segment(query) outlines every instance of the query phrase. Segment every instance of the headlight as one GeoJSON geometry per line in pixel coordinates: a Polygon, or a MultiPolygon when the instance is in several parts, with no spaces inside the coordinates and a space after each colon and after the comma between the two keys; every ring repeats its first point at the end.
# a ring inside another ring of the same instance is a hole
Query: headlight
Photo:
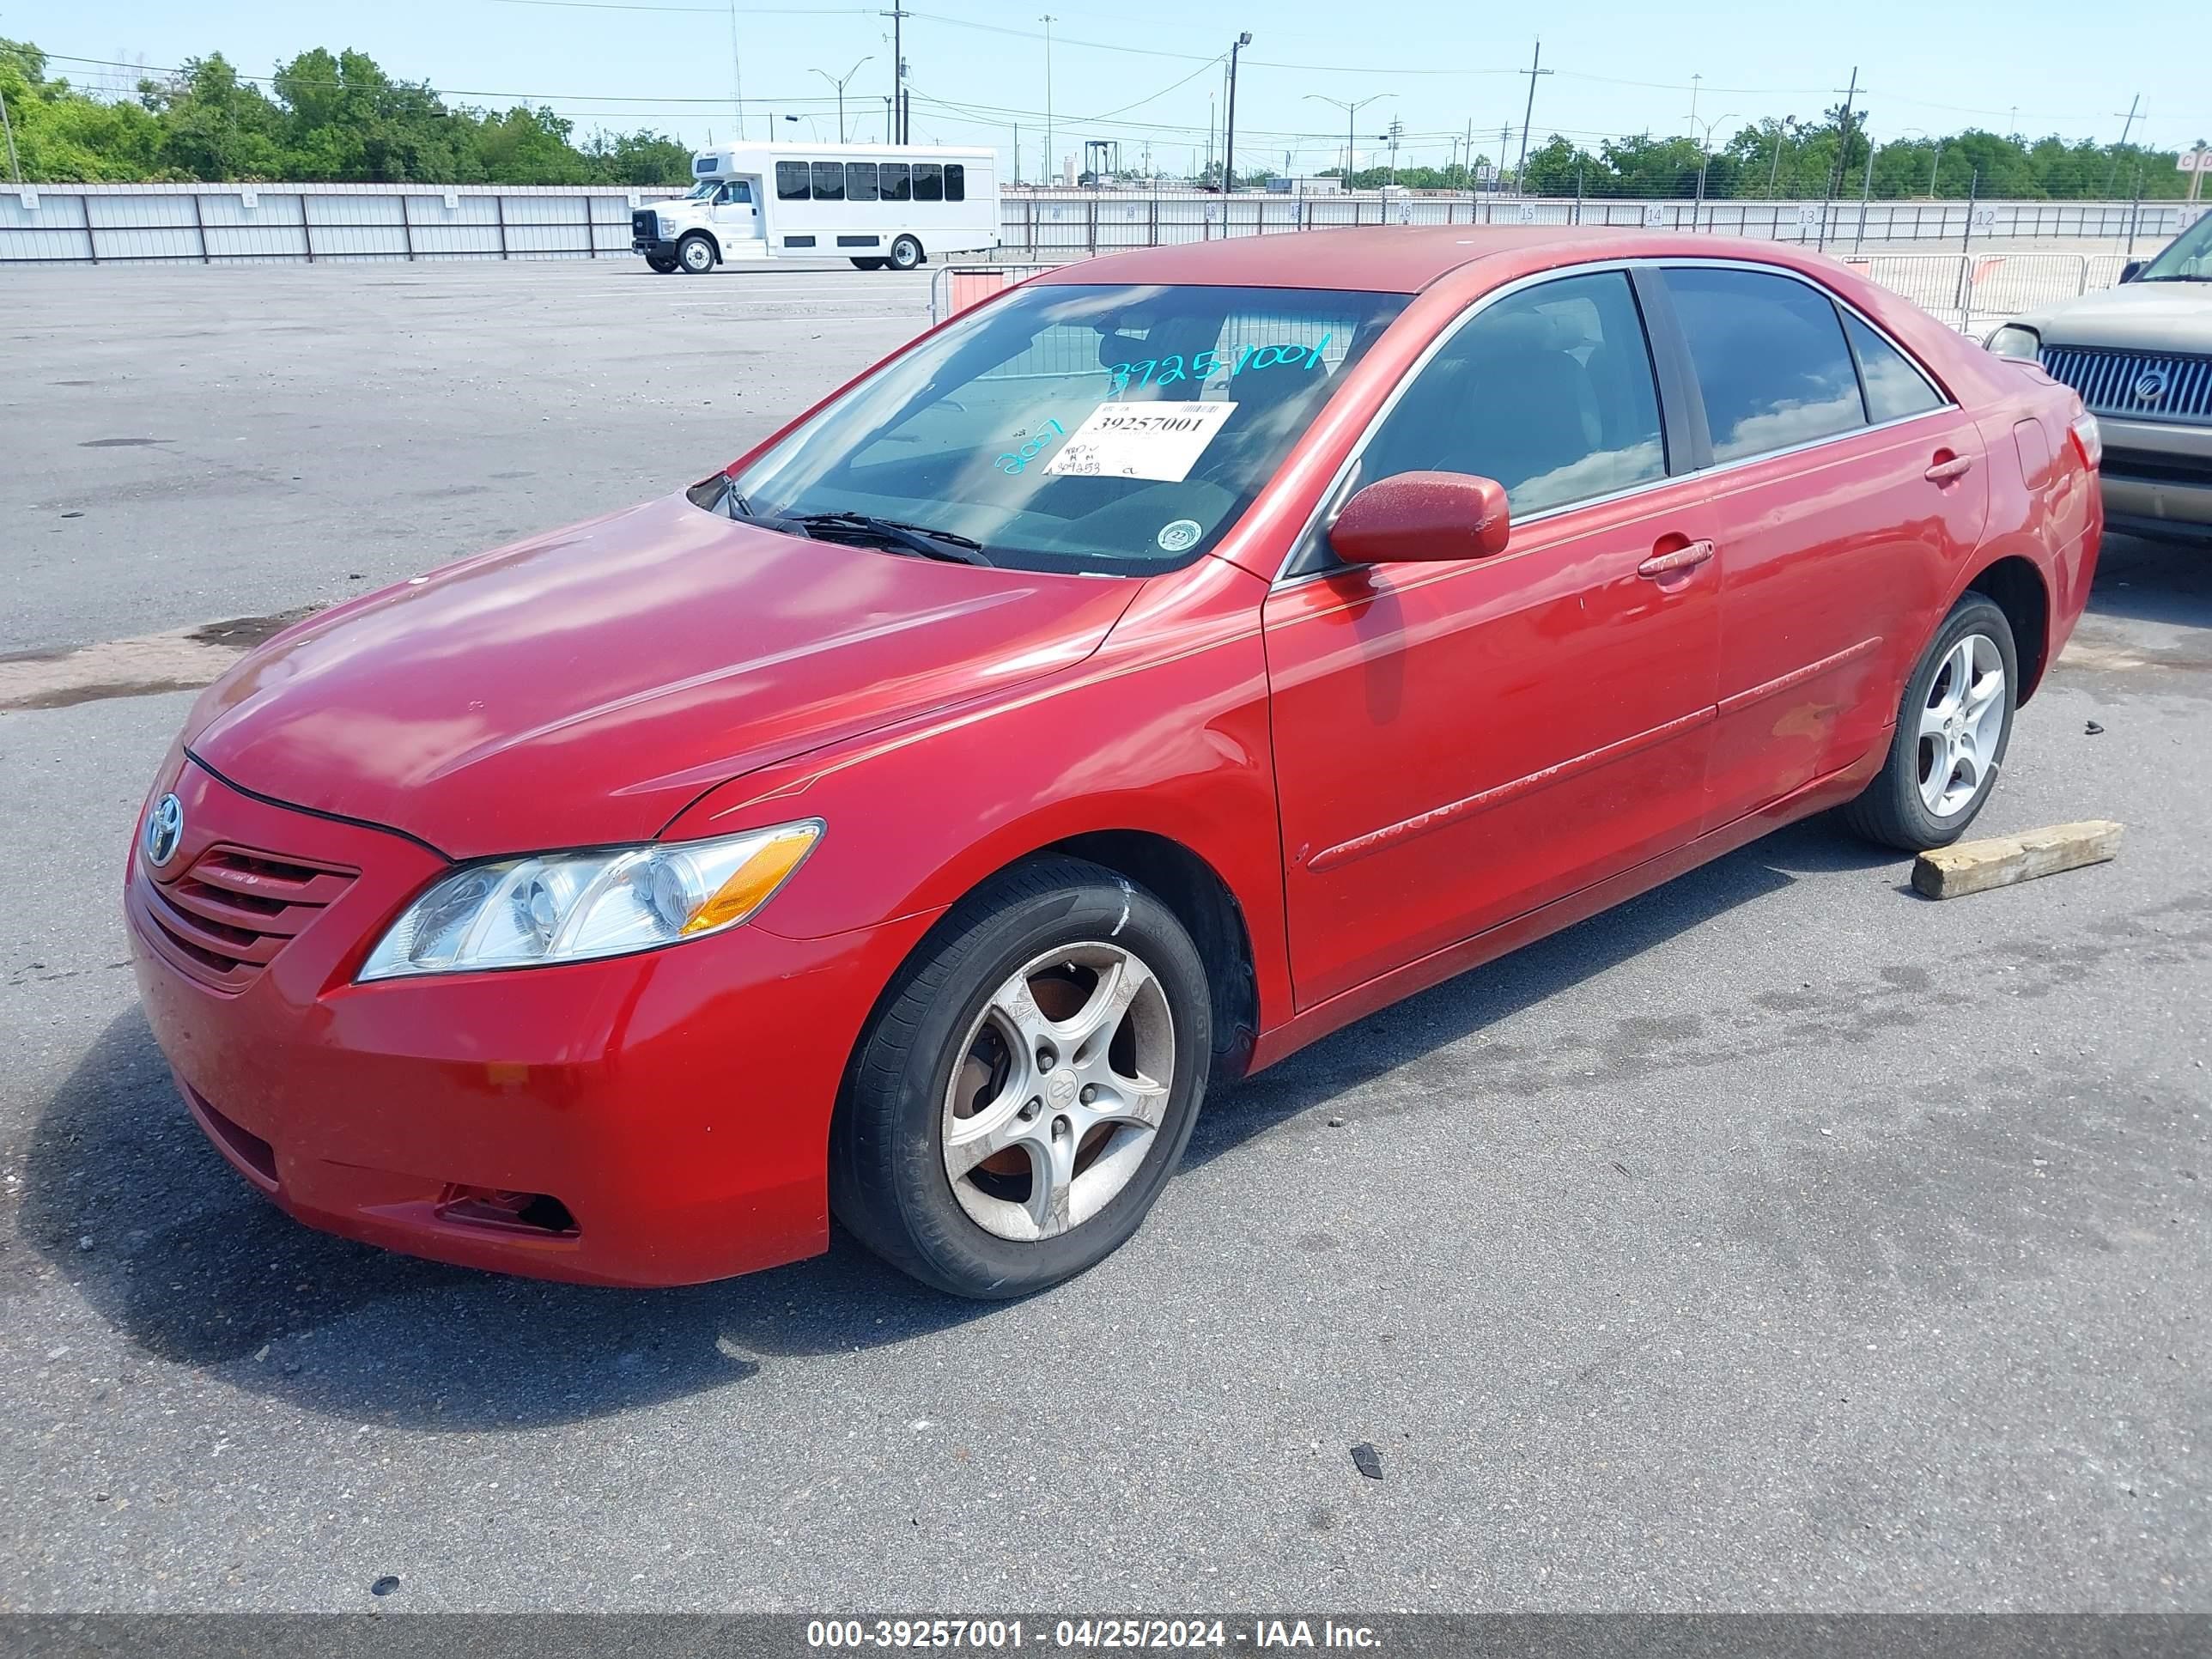
{"type": "Polygon", "coordinates": [[[712,840],[550,854],[468,866],[439,880],[416,899],[376,945],[357,977],[360,981],[569,962],[641,951],[735,927],[759,910],[803,861],[824,830],[820,821],[810,820],[712,840]]]}
{"type": "Polygon", "coordinates": [[[2006,325],[1996,330],[1985,342],[1986,349],[1996,356],[2033,362],[2039,356],[2040,338],[2039,331],[2033,328],[2019,325],[2006,325]]]}

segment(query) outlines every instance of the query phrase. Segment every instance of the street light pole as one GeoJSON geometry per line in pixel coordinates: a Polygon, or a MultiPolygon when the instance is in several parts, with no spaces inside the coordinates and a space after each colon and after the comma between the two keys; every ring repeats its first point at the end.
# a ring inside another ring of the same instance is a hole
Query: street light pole
{"type": "Polygon", "coordinates": [[[1347,140],[1343,183],[1347,193],[1354,188],[1355,138],[1357,111],[1366,104],[1395,95],[1386,92],[1355,100],[1342,100],[1322,94],[1304,94],[1308,100],[1327,102],[1345,111],[1347,123],[1347,140]]]}
{"type": "Polygon", "coordinates": [[[865,64],[872,60],[872,55],[857,61],[843,78],[836,77],[817,69],[811,71],[831,82],[836,88],[838,103],[838,142],[842,145],[846,141],[844,100],[846,86],[865,64]]]}
{"type": "Polygon", "coordinates": [[[1053,82],[1051,27],[1056,18],[1051,15],[1044,15],[1040,20],[1044,26],[1046,92],[1045,179],[1049,183],[1057,171],[1054,150],[1053,115],[1053,82]]]}
{"type": "Polygon", "coordinates": [[[1536,40],[1530,70],[1523,72],[1529,77],[1529,85],[1516,176],[1516,191],[1525,195],[1525,161],[1533,114],[1533,105],[1538,76],[1552,72],[1540,68],[1540,38],[1536,40]]]}
{"type": "Polygon", "coordinates": [[[16,185],[20,188],[23,182],[12,131],[12,125],[8,117],[3,93],[0,93],[0,130],[4,130],[11,174],[16,185]]]}
{"type": "Polygon", "coordinates": [[[1224,193],[1225,197],[1234,192],[1234,154],[1236,103],[1238,56],[1243,46],[1249,45],[1253,38],[1250,31],[1244,31],[1232,44],[1229,69],[1229,82],[1225,129],[1224,179],[1224,193]]]}

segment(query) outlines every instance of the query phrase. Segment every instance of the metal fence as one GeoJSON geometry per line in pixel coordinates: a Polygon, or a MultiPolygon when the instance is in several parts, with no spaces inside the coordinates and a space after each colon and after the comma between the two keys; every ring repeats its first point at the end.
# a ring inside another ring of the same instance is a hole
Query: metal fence
{"type": "Polygon", "coordinates": [[[631,208],[678,192],[567,187],[513,189],[487,186],[75,185],[0,190],[0,263],[276,263],[374,260],[549,259],[631,257],[631,208]]]}
{"type": "Polygon", "coordinates": [[[1007,192],[1004,198],[1004,243],[1009,257],[1063,258],[1128,248],[1356,225],[1570,224],[1668,229],[1818,245],[1841,254],[1870,244],[1947,243],[1965,250],[1976,241],[2100,241],[2154,251],[2206,210],[2184,203],[1922,202],[1654,201],[1598,198],[1525,198],[1507,195],[1416,195],[1376,192],[1309,196],[1042,190],[1007,192]]]}
{"type": "MultiPolygon", "coordinates": [[[[43,185],[0,190],[0,264],[582,258],[630,256],[630,210],[677,192],[656,188],[182,184],[43,185]]],[[[1656,228],[1824,245],[1831,252],[1850,253],[1869,246],[2079,241],[2152,252],[2205,210],[2181,203],[1889,202],[1646,201],[1366,192],[1293,196],[1026,189],[1006,191],[1002,199],[1003,258],[1054,260],[1124,248],[1361,224],[1577,224],[1656,228]]]]}

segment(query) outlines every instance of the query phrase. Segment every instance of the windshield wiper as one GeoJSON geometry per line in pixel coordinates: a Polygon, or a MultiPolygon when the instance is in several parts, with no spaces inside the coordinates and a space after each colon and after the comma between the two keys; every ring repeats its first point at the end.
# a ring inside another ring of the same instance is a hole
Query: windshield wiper
{"type": "Polygon", "coordinates": [[[785,515],[777,519],[758,520],[772,528],[794,526],[805,533],[830,532],[824,539],[860,538],[874,544],[943,561],[985,567],[993,565],[976,540],[954,532],[851,512],[841,511],[785,515]]]}

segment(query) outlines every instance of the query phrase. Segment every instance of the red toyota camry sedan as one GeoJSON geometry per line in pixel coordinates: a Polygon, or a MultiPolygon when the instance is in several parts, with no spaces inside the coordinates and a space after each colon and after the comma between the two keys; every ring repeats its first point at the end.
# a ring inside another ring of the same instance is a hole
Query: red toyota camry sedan
{"type": "Polygon", "coordinates": [[[1386,229],[1216,242],[1095,258],[1018,286],[925,334],[700,485],[335,606],[268,642],[203,696],[154,782],[127,866],[126,908],[146,1012],[196,1120],[242,1176],[305,1223],[424,1257],[561,1279],[641,1286],[711,1279],[822,1251],[832,1215],[890,1261],[948,1291],[1003,1298],[1077,1273],[1127,1240],[1164,1190],[1206,1092],[1369,1012],[1825,807],[1885,845],[1929,848],[1959,836],[1994,787],[2014,720],[2082,610],[2100,534],[2095,424],[2039,369],[1978,351],[1911,305],[1803,249],[1643,233],[1386,229]]]}

